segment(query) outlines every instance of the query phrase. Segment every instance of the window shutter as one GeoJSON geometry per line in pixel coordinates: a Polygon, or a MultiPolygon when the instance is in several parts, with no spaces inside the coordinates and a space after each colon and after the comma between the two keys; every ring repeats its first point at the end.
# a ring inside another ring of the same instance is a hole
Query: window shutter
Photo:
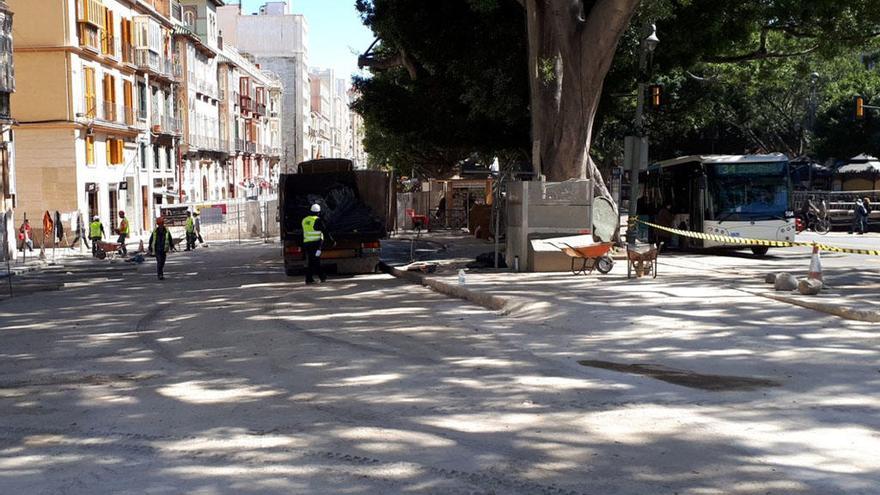
{"type": "Polygon", "coordinates": [[[112,139],[108,138],[107,138],[105,142],[106,146],[105,145],[106,151],[106,164],[109,165],[112,163],[112,139]]]}
{"type": "Polygon", "coordinates": [[[90,135],[86,137],[86,163],[89,165],[94,165],[95,158],[94,153],[94,136],[90,135]]]}

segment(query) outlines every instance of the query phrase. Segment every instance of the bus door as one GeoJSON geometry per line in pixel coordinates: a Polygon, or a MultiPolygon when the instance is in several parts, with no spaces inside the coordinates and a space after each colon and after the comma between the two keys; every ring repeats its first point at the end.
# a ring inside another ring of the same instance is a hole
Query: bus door
{"type": "MultiPolygon", "coordinates": [[[[690,220],[690,227],[692,232],[704,232],[704,226],[707,192],[707,182],[705,174],[701,170],[697,170],[689,179],[689,187],[690,197],[688,202],[689,208],[688,212],[690,220]]],[[[691,239],[689,244],[693,247],[703,247],[703,241],[698,239],[691,239]]]]}

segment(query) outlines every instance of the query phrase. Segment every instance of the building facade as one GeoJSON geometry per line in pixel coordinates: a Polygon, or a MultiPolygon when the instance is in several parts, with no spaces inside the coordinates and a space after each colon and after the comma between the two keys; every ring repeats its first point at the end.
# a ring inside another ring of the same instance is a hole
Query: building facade
{"type": "Polygon", "coordinates": [[[152,229],[155,207],[176,202],[176,142],[179,131],[174,101],[177,79],[172,53],[172,0],[8,0],[16,16],[17,29],[29,36],[15,44],[18,79],[25,91],[17,91],[12,100],[14,118],[18,120],[16,210],[32,219],[39,219],[44,211],[81,214],[100,218],[109,232],[117,225],[119,211],[127,212],[134,234],[152,229]]]}
{"type": "Polygon", "coordinates": [[[257,15],[243,15],[239,5],[228,5],[218,9],[220,27],[228,44],[253,57],[253,61],[264,69],[277,75],[284,89],[279,113],[285,116],[281,123],[281,161],[295,171],[296,164],[310,157],[312,147],[309,142],[310,130],[311,94],[308,70],[308,25],[304,16],[292,14],[290,2],[286,1],[267,2],[260,8],[257,15]]]}
{"type": "Polygon", "coordinates": [[[13,58],[13,14],[5,2],[0,0],[0,260],[5,260],[14,255],[16,244],[16,235],[14,211],[15,203],[15,169],[13,133],[12,127],[13,123],[10,104],[11,96],[15,91],[15,76],[13,58]]]}

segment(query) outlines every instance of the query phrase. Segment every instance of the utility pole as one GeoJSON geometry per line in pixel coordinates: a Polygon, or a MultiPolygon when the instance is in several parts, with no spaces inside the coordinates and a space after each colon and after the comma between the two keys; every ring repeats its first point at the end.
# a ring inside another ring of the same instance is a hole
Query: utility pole
{"type": "Polygon", "coordinates": [[[637,230],[632,220],[638,216],[637,205],[639,194],[639,171],[647,169],[648,155],[648,143],[644,127],[644,116],[645,94],[650,75],[651,58],[659,40],[656,34],[656,25],[647,23],[644,27],[645,38],[641,41],[640,50],[636,113],[634,120],[635,135],[625,137],[625,165],[630,171],[630,194],[628,211],[630,220],[626,235],[628,243],[634,243],[637,236],[637,230]]]}

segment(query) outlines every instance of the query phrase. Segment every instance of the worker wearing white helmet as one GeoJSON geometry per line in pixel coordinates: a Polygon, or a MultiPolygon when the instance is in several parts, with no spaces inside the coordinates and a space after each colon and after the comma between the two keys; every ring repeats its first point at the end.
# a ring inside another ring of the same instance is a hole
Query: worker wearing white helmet
{"type": "Polygon", "coordinates": [[[315,203],[310,208],[311,215],[306,216],[302,221],[303,235],[303,250],[306,256],[306,284],[315,284],[314,275],[317,274],[322,282],[326,282],[326,277],[321,266],[321,250],[323,246],[325,225],[324,221],[320,218],[321,208],[319,204],[315,203]]]}

